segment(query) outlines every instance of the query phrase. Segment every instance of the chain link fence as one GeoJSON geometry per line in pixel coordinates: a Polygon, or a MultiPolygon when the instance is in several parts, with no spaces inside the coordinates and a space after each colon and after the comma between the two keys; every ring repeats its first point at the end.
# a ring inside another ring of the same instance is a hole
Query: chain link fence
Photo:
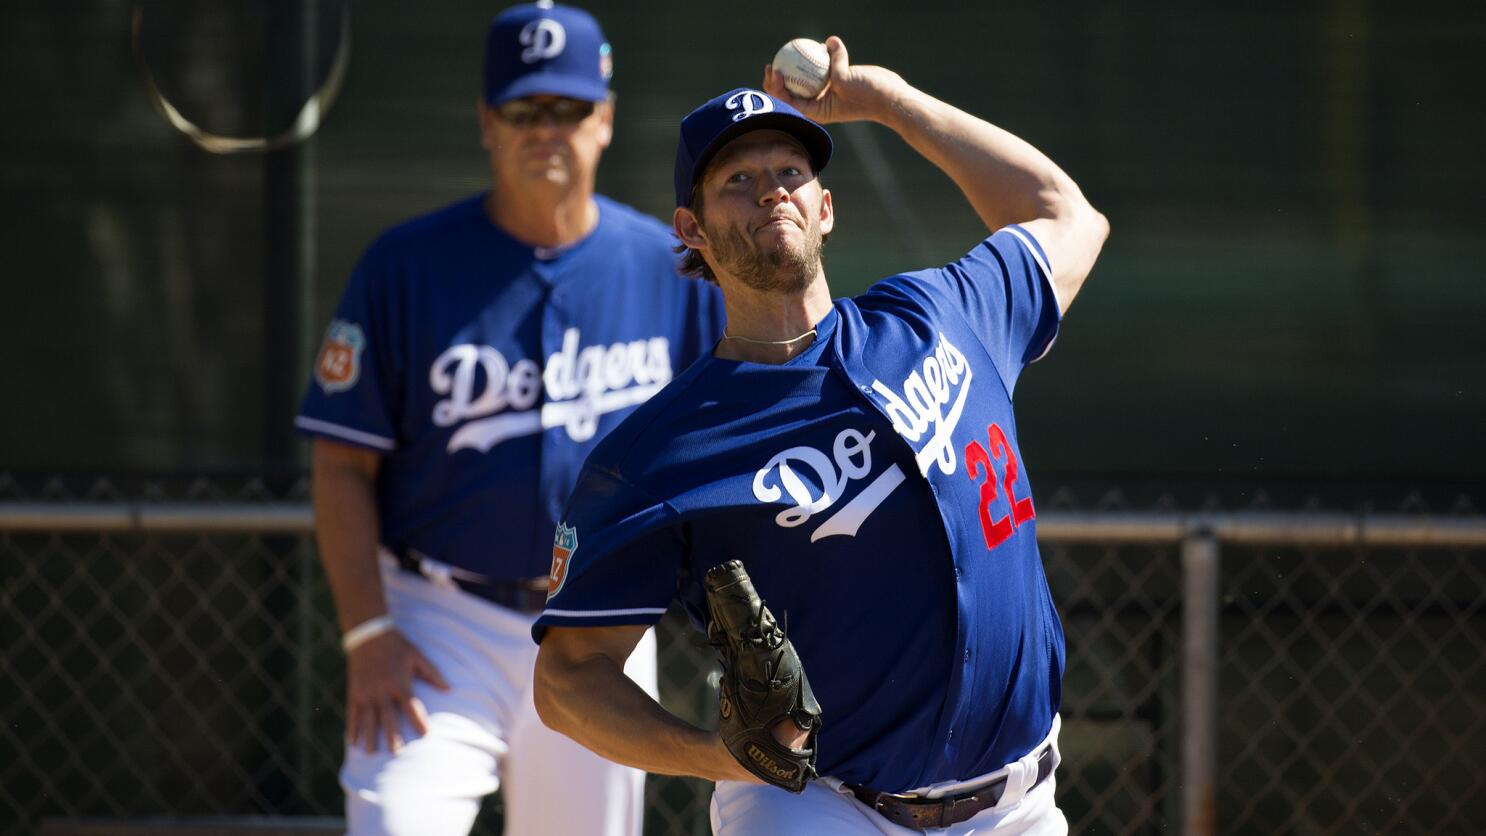
{"type": "MultiPolygon", "coordinates": [[[[1435,528],[1457,520],[1480,528],[1481,516],[1463,502],[1425,518],[1406,549],[1300,526],[1289,542],[1223,531],[1212,612],[1216,620],[1214,764],[1205,810],[1192,759],[1191,666],[1191,594],[1180,539],[1193,525],[1156,525],[1116,496],[1085,504],[1063,492],[1049,496],[1040,521],[1047,573],[1065,622],[1068,642],[1059,798],[1074,833],[1144,834],[1185,829],[1227,833],[1486,833],[1486,545],[1447,545],[1435,528]],[[1076,525],[1093,510],[1100,525],[1076,525]]],[[[0,475],[0,678],[8,689],[0,732],[0,833],[30,833],[44,820],[109,817],[338,816],[344,679],[330,596],[306,531],[305,486],[196,482],[171,487],[113,482],[22,484],[0,475]],[[257,513],[222,520],[225,507],[257,513]]],[[[674,712],[704,725],[716,709],[711,655],[673,611],[659,627],[663,703],[674,712]]],[[[647,785],[646,834],[706,834],[710,787],[703,781],[652,776],[647,785]]],[[[482,812],[478,832],[499,833],[499,799],[482,812]]]]}

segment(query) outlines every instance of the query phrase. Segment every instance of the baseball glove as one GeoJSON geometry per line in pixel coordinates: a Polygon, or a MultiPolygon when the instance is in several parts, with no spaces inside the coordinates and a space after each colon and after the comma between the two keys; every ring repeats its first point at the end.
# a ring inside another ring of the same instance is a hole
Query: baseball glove
{"type": "Polygon", "coordinates": [[[740,560],[731,560],[711,569],[704,578],[709,615],[708,640],[720,652],[722,667],[720,686],[720,733],[727,748],[744,767],[764,781],[799,794],[815,776],[816,740],[821,723],[821,713],[796,650],[758,595],[740,560]],[[777,742],[771,729],[786,717],[808,735],[801,750],[777,742]]]}

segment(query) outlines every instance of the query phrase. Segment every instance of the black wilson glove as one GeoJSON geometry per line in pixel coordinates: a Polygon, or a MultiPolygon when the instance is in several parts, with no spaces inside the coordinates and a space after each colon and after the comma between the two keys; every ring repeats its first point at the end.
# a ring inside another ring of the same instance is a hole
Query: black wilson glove
{"type": "Polygon", "coordinates": [[[720,706],[720,731],[724,744],[742,765],[763,780],[798,794],[815,775],[816,740],[821,723],[820,710],[794,646],[760,599],[740,560],[731,560],[711,569],[704,578],[710,621],[707,638],[721,655],[720,706]],[[793,749],[776,741],[771,729],[786,717],[808,735],[803,749],[793,749]]]}

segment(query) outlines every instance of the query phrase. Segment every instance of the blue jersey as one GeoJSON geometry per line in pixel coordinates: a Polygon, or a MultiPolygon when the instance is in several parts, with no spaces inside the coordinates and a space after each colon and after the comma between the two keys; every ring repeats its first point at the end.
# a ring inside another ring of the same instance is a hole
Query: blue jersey
{"type": "Polygon", "coordinates": [[[488,220],[480,194],[387,231],[367,251],[353,274],[327,334],[296,424],[299,431],[384,453],[377,489],[382,543],[395,550],[408,549],[496,581],[542,577],[549,569],[551,532],[587,454],[604,434],[714,344],[722,329],[723,307],[715,287],[677,276],[672,233],[656,221],[600,196],[598,226],[585,239],[558,251],[539,250],[515,240],[488,220]]]}
{"type": "Polygon", "coordinates": [[[1058,706],[1065,644],[1038,554],[1031,489],[1018,447],[1010,393],[1021,370],[1050,347],[1060,317],[1042,252],[1030,235],[1015,226],[1001,230],[951,266],[887,278],[859,297],[836,301],[811,348],[781,366],[704,358],[628,419],[590,457],[557,532],[548,606],[533,628],[539,642],[546,627],[653,623],[678,596],[700,627],[706,619],[701,580],[709,567],[740,558],[776,617],[784,618],[823,709],[818,766],[821,773],[890,792],[982,775],[1026,754],[1046,736],[1058,706]]]}

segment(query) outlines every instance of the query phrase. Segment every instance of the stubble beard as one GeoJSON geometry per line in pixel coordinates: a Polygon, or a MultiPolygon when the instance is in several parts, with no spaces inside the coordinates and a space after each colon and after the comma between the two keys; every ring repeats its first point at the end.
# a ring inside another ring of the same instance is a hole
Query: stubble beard
{"type": "Polygon", "coordinates": [[[804,242],[796,247],[786,236],[779,236],[771,246],[759,246],[736,225],[720,231],[713,241],[713,256],[721,269],[755,291],[771,293],[801,293],[807,288],[819,272],[823,243],[818,220],[808,220],[804,232],[804,242]]]}

